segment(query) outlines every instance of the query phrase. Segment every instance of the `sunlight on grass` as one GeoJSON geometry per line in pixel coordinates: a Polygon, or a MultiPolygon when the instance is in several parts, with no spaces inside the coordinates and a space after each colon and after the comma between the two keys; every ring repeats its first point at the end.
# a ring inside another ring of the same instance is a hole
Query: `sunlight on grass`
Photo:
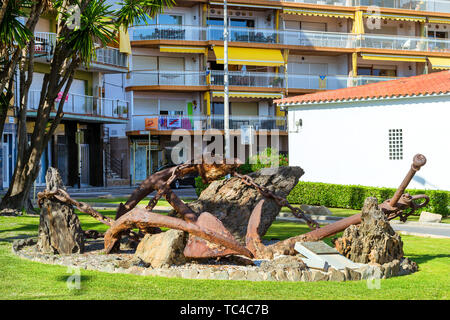
{"type": "MultiPolygon", "coordinates": [[[[369,290],[365,281],[346,282],[342,283],[330,282],[302,283],[284,282],[264,282],[172,279],[157,277],[147,277],[123,274],[111,274],[93,271],[81,270],[81,290],[69,290],[65,284],[69,274],[66,267],[36,263],[16,257],[11,251],[11,244],[13,240],[37,235],[39,216],[24,216],[20,217],[0,217],[0,296],[4,299],[173,299],[343,299],[450,299],[450,240],[422,238],[411,236],[403,236],[405,254],[419,264],[420,271],[412,275],[382,280],[380,290],[369,290]]],[[[309,231],[305,225],[277,221],[271,226],[264,239],[283,239],[309,231]]],[[[107,227],[85,214],[79,214],[83,229],[93,229],[106,232],[107,227]]],[[[101,212],[109,216],[114,216],[114,209],[101,212]]]]}

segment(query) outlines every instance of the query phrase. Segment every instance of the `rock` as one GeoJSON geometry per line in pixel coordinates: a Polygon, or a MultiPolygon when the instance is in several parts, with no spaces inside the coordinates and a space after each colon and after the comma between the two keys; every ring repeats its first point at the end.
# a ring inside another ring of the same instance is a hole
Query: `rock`
{"type": "Polygon", "coordinates": [[[310,271],[305,270],[302,272],[302,276],[301,281],[306,282],[311,282],[312,280],[312,272],[310,271]]]}
{"type": "Polygon", "coordinates": [[[149,263],[154,268],[160,268],[164,266],[179,265],[186,262],[183,252],[187,239],[187,234],[186,232],[179,230],[172,229],[158,234],[147,234],[141,241],[136,249],[135,256],[139,258],[146,263],[149,263]]]}
{"type": "Polygon", "coordinates": [[[286,273],[287,275],[288,280],[291,281],[296,282],[301,281],[302,275],[302,270],[295,268],[289,268],[286,273]]]}
{"type": "Polygon", "coordinates": [[[303,204],[300,207],[305,213],[311,215],[330,216],[332,215],[332,212],[327,208],[323,206],[314,206],[303,204]]]}
{"type": "Polygon", "coordinates": [[[345,269],[344,267],[344,271],[345,279],[346,281],[357,280],[361,280],[361,273],[352,269],[346,267],[345,269]]]}
{"type": "Polygon", "coordinates": [[[398,275],[402,276],[403,275],[407,275],[415,272],[418,271],[418,266],[415,262],[408,259],[409,258],[403,258],[400,263],[398,275]]]}
{"type": "MultiPolygon", "coordinates": [[[[84,250],[85,237],[77,215],[75,214],[73,206],[68,205],[53,198],[52,199],[44,198],[40,215],[40,222],[39,226],[37,247],[40,252],[47,253],[63,254],[82,253],[84,250]]],[[[65,190],[62,180],[57,169],[50,167],[46,174],[46,191],[55,191],[59,189],[65,190]]]]}
{"type": "Polygon", "coordinates": [[[262,281],[263,279],[263,275],[256,270],[248,270],[246,276],[246,280],[251,281],[262,281]]]}
{"type": "MultiPolygon", "coordinates": [[[[214,181],[203,191],[197,201],[192,202],[188,205],[196,214],[206,211],[216,216],[241,244],[245,244],[245,238],[249,218],[257,203],[263,198],[259,192],[254,188],[245,184],[238,178],[234,177],[230,179],[214,181]]],[[[278,169],[272,170],[263,170],[249,174],[257,184],[265,187],[279,196],[286,197],[295,186],[304,172],[300,167],[279,167],[278,169]]],[[[274,200],[266,198],[262,213],[261,223],[258,229],[258,233],[263,236],[276,218],[281,209],[274,200]]]]}
{"type": "Polygon", "coordinates": [[[306,266],[302,260],[299,256],[283,256],[273,260],[268,260],[261,262],[260,268],[266,271],[272,269],[288,269],[288,268],[292,269],[305,270],[306,266]]]}
{"type": "Polygon", "coordinates": [[[362,209],[361,217],[362,221],[360,225],[352,225],[345,229],[341,238],[337,239],[335,243],[336,249],[343,255],[354,262],[359,263],[373,263],[382,264],[390,262],[396,259],[399,260],[403,257],[403,244],[401,238],[392,228],[383,212],[378,207],[378,203],[376,198],[367,198],[362,209]]]}
{"type": "Polygon", "coordinates": [[[37,241],[35,239],[31,238],[28,238],[24,239],[19,239],[14,241],[12,245],[13,250],[17,252],[18,251],[27,246],[31,246],[35,244],[36,244],[37,241]]]}
{"type": "Polygon", "coordinates": [[[345,277],[344,273],[340,271],[333,268],[329,268],[328,274],[329,278],[329,281],[335,281],[340,282],[345,281],[345,277]]]}
{"type": "Polygon", "coordinates": [[[196,279],[198,275],[198,271],[195,269],[186,269],[181,271],[181,276],[182,278],[191,279],[196,279]]]}
{"type": "Polygon", "coordinates": [[[438,214],[431,213],[424,211],[422,211],[420,215],[419,222],[430,223],[441,223],[442,217],[442,215],[438,214]]]}
{"type": "Polygon", "coordinates": [[[98,199],[112,199],[114,198],[112,194],[105,194],[107,195],[102,195],[98,196],[98,199]]]}
{"type": "Polygon", "coordinates": [[[311,273],[312,274],[311,281],[315,281],[313,282],[320,281],[327,281],[329,276],[328,274],[318,270],[312,270],[311,273]]]}

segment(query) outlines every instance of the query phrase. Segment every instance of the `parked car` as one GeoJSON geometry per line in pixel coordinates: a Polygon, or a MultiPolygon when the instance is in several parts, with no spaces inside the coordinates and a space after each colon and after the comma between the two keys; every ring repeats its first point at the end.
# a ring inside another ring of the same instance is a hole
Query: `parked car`
{"type": "MultiPolygon", "coordinates": [[[[195,187],[195,179],[198,175],[198,173],[194,172],[196,173],[191,173],[173,181],[171,185],[171,188],[175,189],[179,189],[181,185],[189,185],[195,187]]],[[[168,164],[158,168],[157,171],[158,172],[162,170],[177,166],[174,164],[168,164]]]]}

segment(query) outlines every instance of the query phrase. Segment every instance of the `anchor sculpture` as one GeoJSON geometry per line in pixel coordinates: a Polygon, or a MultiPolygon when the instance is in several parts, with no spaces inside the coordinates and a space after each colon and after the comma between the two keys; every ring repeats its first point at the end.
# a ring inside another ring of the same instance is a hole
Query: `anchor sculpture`
{"type": "MultiPolygon", "coordinates": [[[[215,257],[230,255],[241,255],[251,258],[271,258],[275,253],[291,255],[295,254],[294,246],[297,241],[316,241],[333,235],[353,224],[359,224],[361,220],[361,213],[321,228],[300,209],[294,207],[285,199],[275,195],[266,188],[258,185],[249,176],[240,174],[235,171],[241,165],[237,159],[226,159],[219,163],[208,163],[204,161],[190,161],[172,168],[166,169],[151,175],[134,191],[125,204],[121,203],[117,210],[115,220],[104,216],[85,203],[73,200],[65,190],[45,191],[38,194],[39,204],[46,198],[55,198],[60,201],[76,206],[80,211],[89,214],[96,219],[110,227],[104,235],[105,252],[109,253],[118,250],[122,236],[127,235],[136,242],[146,234],[160,232],[159,226],[186,231],[191,235],[184,251],[186,257],[196,258],[215,257]],[[269,246],[264,246],[257,231],[260,223],[264,199],[260,201],[254,209],[248,223],[245,247],[238,242],[224,226],[221,221],[208,212],[204,212],[198,215],[189,208],[170,188],[170,184],[176,179],[193,172],[197,172],[205,184],[231,174],[239,178],[246,184],[255,188],[266,199],[274,199],[280,207],[287,206],[297,218],[305,220],[312,231],[301,235],[284,240],[269,246]],[[166,216],[152,212],[158,201],[163,196],[182,218],[166,216]],[[145,208],[135,207],[139,202],[155,190],[156,194],[145,208]],[[132,229],[139,229],[138,233],[132,231],[132,229]]],[[[416,173],[426,162],[426,158],[418,153],[414,158],[411,168],[392,198],[382,203],[380,207],[386,215],[389,220],[399,217],[404,222],[415,210],[426,206],[430,200],[427,195],[412,196],[404,193],[406,188],[416,173]],[[417,200],[424,200],[420,204],[417,200]]],[[[92,233],[86,232],[87,237],[92,233]]],[[[96,237],[100,235],[94,233],[96,237]]]]}

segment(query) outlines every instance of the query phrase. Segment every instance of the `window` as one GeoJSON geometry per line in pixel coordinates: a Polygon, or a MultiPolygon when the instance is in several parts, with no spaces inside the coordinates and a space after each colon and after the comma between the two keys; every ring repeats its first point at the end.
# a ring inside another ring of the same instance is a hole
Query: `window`
{"type": "Polygon", "coordinates": [[[358,67],[358,75],[365,76],[371,76],[390,77],[396,77],[397,73],[396,66],[360,66],[362,67],[358,67]]]}
{"type": "Polygon", "coordinates": [[[326,32],[327,30],[327,25],[326,23],[310,22],[302,22],[304,21],[300,22],[300,26],[301,30],[314,31],[326,32]]]}
{"type": "Polygon", "coordinates": [[[403,140],[402,129],[389,129],[389,159],[392,160],[402,160],[403,158],[403,140]]]}
{"type": "Polygon", "coordinates": [[[181,25],[182,23],[182,16],[178,15],[160,14],[158,17],[158,23],[164,25],[181,25]]]}
{"type": "MultiPolygon", "coordinates": [[[[230,19],[229,25],[232,27],[241,27],[254,28],[255,24],[254,20],[246,19],[230,19]]],[[[208,18],[207,21],[207,25],[212,25],[223,26],[223,19],[221,18],[208,18]]]]}

